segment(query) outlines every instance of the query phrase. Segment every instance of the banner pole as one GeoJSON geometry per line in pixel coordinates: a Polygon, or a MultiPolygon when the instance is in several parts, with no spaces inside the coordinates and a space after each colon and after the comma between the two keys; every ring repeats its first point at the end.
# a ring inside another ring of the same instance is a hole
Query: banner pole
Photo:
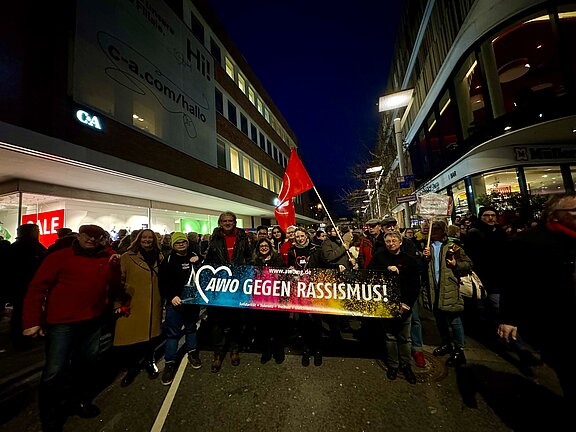
{"type": "MultiPolygon", "coordinates": [[[[325,210],[332,225],[336,228],[337,226],[334,222],[330,214],[321,197],[318,191],[314,185],[313,188],[317,195],[320,201],[320,202],[325,210]]],[[[336,229],[337,234],[342,243],[344,246],[344,242],[338,229],[336,229]]],[[[349,252],[346,248],[346,252],[349,259],[353,259],[349,252]]]]}

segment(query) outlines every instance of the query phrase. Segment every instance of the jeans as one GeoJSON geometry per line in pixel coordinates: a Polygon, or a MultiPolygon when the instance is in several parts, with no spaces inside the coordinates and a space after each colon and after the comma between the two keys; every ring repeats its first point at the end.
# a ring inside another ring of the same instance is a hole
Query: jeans
{"type": "Polygon", "coordinates": [[[165,348],[165,362],[172,362],[176,360],[179,340],[182,335],[182,327],[184,327],[183,332],[185,338],[184,347],[185,352],[189,352],[193,350],[197,349],[197,339],[196,324],[198,320],[199,310],[199,306],[195,305],[183,305],[175,307],[169,302],[166,307],[165,328],[165,335],[166,339],[165,348]]]}
{"type": "Polygon", "coordinates": [[[411,329],[410,333],[411,341],[411,352],[422,352],[423,343],[422,330],[421,322],[419,314],[419,303],[417,299],[411,310],[412,314],[411,323],[411,329]]]}
{"type": "Polygon", "coordinates": [[[461,318],[461,313],[457,312],[448,312],[435,309],[434,313],[438,329],[441,336],[443,345],[453,343],[456,349],[460,349],[464,347],[465,339],[464,329],[461,318]]]}
{"type": "Polygon", "coordinates": [[[49,424],[64,418],[64,404],[91,401],[90,392],[94,390],[92,384],[92,378],[96,376],[96,367],[100,344],[101,328],[100,318],[85,321],[48,325],[45,350],[45,362],[39,390],[39,402],[40,414],[43,424],[49,424]]]}

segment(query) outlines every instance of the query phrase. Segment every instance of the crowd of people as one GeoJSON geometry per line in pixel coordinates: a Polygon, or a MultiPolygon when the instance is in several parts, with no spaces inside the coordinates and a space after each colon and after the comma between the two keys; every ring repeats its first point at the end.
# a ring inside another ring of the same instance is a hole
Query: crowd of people
{"type": "Polygon", "coordinates": [[[297,332],[301,342],[301,366],[322,366],[327,334],[337,338],[348,323],[345,316],[298,313],[297,320],[288,312],[209,306],[205,312],[198,305],[182,304],[183,291],[193,268],[202,264],[332,269],[336,272],[360,270],[380,272],[397,279],[400,295],[400,316],[392,319],[364,318],[361,323],[383,336],[388,380],[395,380],[400,372],[411,385],[417,382],[412,366],[426,368],[420,319],[421,307],[430,311],[443,342],[431,354],[445,358],[449,368],[466,365],[465,332],[477,331],[487,344],[516,352],[527,367],[547,362],[557,373],[566,399],[573,403],[576,396],[576,378],[564,353],[564,336],[575,324],[570,317],[575,305],[576,219],[576,194],[567,194],[551,199],[538,225],[506,227],[495,207],[480,207],[477,218],[467,217],[450,221],[435,219],[401,230],[395,218],[370,219],[358,230],[330,225],[318,230],[293,225],[287,228],[260,226],[250,233],[238,227],[235,213],[223,212],[211,236],[177,232],[161,235],[148,229],[120,233],[113,242],[108,232],[98,225],[82,225],[77,232],[61,228],[58,240],[47,249],[38,242],[39,226],[32,224],[20,225],[15,242],[3,249],[10,268],[8,301],[13,305],[11,335],[15,347],[24,350],[31,337],[45,336],[46,355],[39,393],[40,416],[44,431],[61,431],[67,415],[76,414],[86,418],[99,415],[99,409],[92,403],[90,370],[98,359],[103,321],[113,321],[113,352],[123,369],[120,386],[129,386],[143,369],[152,380],[160,376],[162,385],[171,385],[182,355],[194,369],[201,369],[200,349],[212,350],[211,372],[220,373],[228,353],[232,367],[240,365],[240,355],[249,338],[261,351],[260,363],[283,363],[291,321],[297,321],[297,332]],[[460,278],[475,269],[487,292],[487,298],[464,298],[460,291],[460,278]],[[201,347],[198,333],[207,319],[211,343],[201,347]],[[165,364],[161,375],[156,362],[163,349],[165,364]]]}

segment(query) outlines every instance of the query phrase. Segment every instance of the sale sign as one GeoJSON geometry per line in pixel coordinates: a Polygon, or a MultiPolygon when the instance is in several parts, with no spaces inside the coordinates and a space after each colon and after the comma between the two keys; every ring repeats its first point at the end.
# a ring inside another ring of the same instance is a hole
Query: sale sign
{"type": "Polygon", "coordinates": [[[38,225],[40,230],[39,241],[46,247],[50,246],[57,238],[56,230],[60,228],[64,227],[64,209],[26,215],[22,215],[22,223],[25,224],[29,223],[38,225]]]}

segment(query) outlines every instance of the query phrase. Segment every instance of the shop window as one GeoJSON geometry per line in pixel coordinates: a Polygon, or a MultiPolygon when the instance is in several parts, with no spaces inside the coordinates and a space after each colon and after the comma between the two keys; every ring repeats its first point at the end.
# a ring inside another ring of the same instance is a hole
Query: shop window
{"type": "Polygon", "coordinates": [[[492,40],[492,44],[505,111],[509,113],[516,112],[522,116],[520,124],[531,124],[538,121],[550,119],[558,103],[558,99],[565,95],[565,86],[562,75],[558,54],[556,38],[551,24],[550,17],[546,14],[518,23],[507,29],[492,40]]]}
{"type": "Polygon", "coordinates": [[[562,174],[559,166],[541,166],[539,167],[525,167],[524,172],[528,189],[530,195],[546,195],[551,194],[564,193],[565,191],[562,174]]]}
{"type": "Polygon", "coordinates": [[[487,120],[484,97],[482,86],[481,77],[480,65],[476,57],[475,53],[471,53],[465,60],[455,77],[454,84],[462,131],[464,139],[474,134],[487,120]]]}
{"type": "Polygon", "coordinates": [[[452,185],[452,191],[455,211],[456,215],[460,216],[465,214],[469,211],[466,192],[465,182],[462,180],[452,185]]]}

